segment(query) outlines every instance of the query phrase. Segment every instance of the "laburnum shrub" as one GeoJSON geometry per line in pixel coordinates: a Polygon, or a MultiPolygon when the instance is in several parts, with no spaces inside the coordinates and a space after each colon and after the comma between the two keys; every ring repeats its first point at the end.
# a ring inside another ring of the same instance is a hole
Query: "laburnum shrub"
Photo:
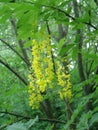
{"type": "MultiPolygon", "coordinates": [[[[63,65],[61,61],[59,60],[57,60],[57,56],[55,57],[53,57],[53,52],[50,39],[48,36],[46,39],[38,41],[39,40],[32,40],[32,59],[31,63],[32,65],[30,71],[29,79],[30,79],[28,91],[30,96],[29,97],[29,104],[32,108],[33,109],[38,109],[40,107],[40,103],[44,100],[48,98],[49,92],[52,97],[51,91],[52,93],[56,87],[56,89],[57,91],[53,94],[57,95],[55,96],[59,95],[61,99],[65,99],[66,98],[70,99],[72,95],[71,88],[70,78],[70,74],[67,71],[69,70],[65,70],[63,65]]],[[[66,61],[64,62],[67,62],[67,60],[65,59],[66,61]]]]}

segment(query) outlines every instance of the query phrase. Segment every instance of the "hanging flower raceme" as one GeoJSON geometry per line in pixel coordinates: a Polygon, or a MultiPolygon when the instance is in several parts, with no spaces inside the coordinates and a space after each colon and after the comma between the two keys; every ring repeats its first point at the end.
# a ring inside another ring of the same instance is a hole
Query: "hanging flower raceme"
{"type": "MultiPolygon", "coordinates": [[[[71,87],[72,87],[70,80],[70,74],[68,72],[68,65],[66,66],[67,70],[66,71],[64,67],[58,60],[57,65],[57,69],[58,67],[57,71],[58,85],[61,87],[59,93],[61,99],[65,99],[66,98],[70,99],[72,95],[71,87]]],[[[67,62],[67,61],[68,60],[64,61],[67,62]]]]}
{"type": "MultiPolygon", "coordinates": [[[[32,41],[32,60],[31,64],[32,64],[29,77],[30,80],[29,87],[28,91],[30,95],[29,98],[29,102],[30,106],[34,109],[35,108],[39,108],[40,104],[43,100],[47,98],[47,92],[49,95],[49,90],[51,90],[56,94],[59,94],[60,98],[63,99],[67,98],[71,98],[72,95],[71,90],[71,86],[72,86],[70,82],[70,75],[67,71],[69,70],[67,69],[66,71],[63,64],[59,61],[55,61],[57,60],[53,59],[52,48],[50,43],[50,39],[49,37],[44,40],[39,41],[35,40],[32,41]],[[57,86],[56,92],[53,91],[55,91],[54,88],[56,88],[57,86]],[[56,68],[54,71],[54,67],[56,66],[56,68]],[[58,88],[59,86],[59,90],[58,88]],[[58,93],[57,91],[58,89],[58,93]],[[57,72],[54,72],[55,71],[57,72]]],[[[66,62],[68,61],[65,58],[66,62]]],[[[51,95],[51,91],[50,92],[51,95]]]]}
{"type": "Polygon", "coordinates": [[[47,89],[48,88],[52,88],[53,86],[53,79],[54,77],[53,66],[51,54],[51,47],[50,42],[48,37],[46,40],[41,40],[43,41],[38,42],[35,40],[32,41],[32,64],[31,71],[34,75],[34,77],[30,74],[29,78],[30,80],[29,88],[28,92],[30,93],[30,106],[33,108],[38,108],[40,104],[41,101],[43,101],[43,99],[45,96],[47,89]]]}

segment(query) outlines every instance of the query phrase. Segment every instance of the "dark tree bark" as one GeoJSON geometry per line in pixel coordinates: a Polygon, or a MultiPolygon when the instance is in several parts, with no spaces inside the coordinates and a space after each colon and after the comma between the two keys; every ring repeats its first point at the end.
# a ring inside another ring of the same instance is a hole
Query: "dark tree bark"
{"type": "MultiPolygon", "coordinates": [[[[77,29],[76,35],[80,36],[79,37],[78,44],[78,66],[79,74],[81,82],[85,81],[86,79],[84,73],[83,61],[82,56],[82,51],[83,41],[83,37],[82,30],[81,29],[77,29]]],[[[92,93],[93,91],[93,86],[90,84],[88,84],[83,87],[83,92],[85,96],[86,96],[92,93]]],[[[77,18],[81,17],[79,15],[78,5],[76,0],[73,0],[74,13],[76,18],[77,18]]],[[[89,100],[86,105],[85,108],[86,111],[88,112],[88,111],[93,109],[92,100],[93,99],[89,99],[89,100]]]]}
{"type": "MultiPolygon", "coordinates": [[[[67,121],[70,121],[71,120],[72,112],[72,102],[71,104],[69,99],[65,99],[66,111],[66,117],[67,121]]],[[[65,31],[62,25],[63,24],[61,24],[59,25],[58,26],[58,35],[59,33],[58,37],[59,35],[58,39],[60,40],[65,37],[65,39],[68,33],[68,26],[64,28],[66,28],[65,31]]],[[[68,75],[69,71],[69,70],[67,66],[69,64],[65,61],[64,60],[63,65],[65,70],[65,74],[67,72],[68,75]]],[[[75,127],[72,123],[70,126],[69,124],[68,130],[76,129],[75,128],[75,127]]],[[[62,59],[67,56],[66,52],[62,57],[62,59]]],[[[66,43],[64,43],[63,47],[66,48],[66,43]]]]}

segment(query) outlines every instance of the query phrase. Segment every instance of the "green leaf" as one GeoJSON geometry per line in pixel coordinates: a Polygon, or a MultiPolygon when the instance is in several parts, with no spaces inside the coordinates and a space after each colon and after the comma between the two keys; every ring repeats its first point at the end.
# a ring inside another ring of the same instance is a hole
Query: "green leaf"
{"type": "Polygon", "coordinates": [[[53,130],[54,125],[48,125],[46,128],[46,130],[53,130]]]}
{"type": "Polygon", "coordinates": [[[67,45],[66,47],[64,47],[61,49],[59,54],[61,57],[65,55],[63,54],[65,54],[71,49],[72,49],[75,44],[71,44],[67,45]]]}
{"type": "Polygon", "coordinates": [[[14,124],[7,127],[7,130],[27,130],[23,123],[14,123],[14,124]]]}
{"type": "Polygon", "coordinates": [[[58,46],[59,51],[60,50],[64,44],[65,42],[65,38],[62,38],[59,43],[58,46]]]}
{"type": "Polygon", "coordinates": [[[0,2],[2,2],[6,3],[10,1],[11,0],[0,0],[0,2]]]}
{"type": "Polygon", "coordinates": [[[82,130],[89,128],[88,127],[88,121],[91,117],[92,116],[92,112],[90,111],[86,113],[83,113],[81,117],[80,116],[80,120],[78,124],[77,125],[77,129],[82,130]]]}
{"type": "Polygon", "coordinates": [[[33,42],[29,41],[24,44],[24,48],[28,48],[33,44],[31,43],[33,42]]]}
{"type": "Polygon", "coordinates": [[[90,126],[92,126],[95,122],[98,123],[98,113],[95,113],[90,120],[90,126]]]}
{"type": "Polygon", "coordinates": [[[10,17],[11,11],[9,7],[10,6],[8,6],[5,4],[1,4],[0,7],[1,5],[0,10],[1,10],[0,13],[0,24],[7,22],[5,21],[8,20],[10,17]]]}
{"type": "Polygon", "coordinates": [[[35,119],[30,119],[26,124],[27,128],[29,129],[34,125],[36,125],[34,124],[38,121],[38,117],[37,115],[35,119]]]}

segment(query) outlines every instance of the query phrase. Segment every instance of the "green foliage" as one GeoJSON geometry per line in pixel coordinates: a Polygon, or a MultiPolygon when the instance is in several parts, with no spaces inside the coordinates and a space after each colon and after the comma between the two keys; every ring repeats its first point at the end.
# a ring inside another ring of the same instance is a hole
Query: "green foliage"
{"type": "Polygon", "coordinates": [[[0,124],[0,129],[4,127],[4,130],[50,130],[54,129],[54,124],[56,124],[56,130],[68,130],[72,124],[73,130],[87,130],[89,129],[94,130],[98,129],[98,91],[98,53],[97,55],[98,47],[98,30],[97,24],[98,20],[97,16],[98,8],[97,2],[95,0],[87,1],[88,0],[78,1],[76,5],[74,5],[73,0],[68,0],[64,1],[60,0],[43,0],[15,0],[15,2],[11,2],[11,0],[0,0],[0,38],[7,42],[8,44],[6,44],[0,40],[0,124]],[[28,83],[28,75],[30,70],[30,66],[27,61],[32,61],[31,54],[31,49],[32,39],[37,39],[39,42],[42,37],[40,36],[41,30],[45,34],[50,33],[51,37],[52,48],[53,54],[53,58],[60,60],[64,55],[67,55],[68,63],[71,66],[69,71],[71,76],[72,90],[73,96],[68,105],[71,106],[71,110],[72,114],[69,120],[67,118],[68,110],[66,100],[62,101],[56,93],[60,90],[55,82],[56,82],[56,75],[54,81],[54,86],[56,86],[52,92],[49,91],[45,98],[45,99],[49,99],[51,106],[51,110],[53,114],[54,118],[60,121],[65,121],[62,123],[45,121],[46,118],[50,119],[45,112],[43,107],[38,110],[32,110],[29,106],[28,99],[29,101],[28,89],[27,85],[23,83],[23,81],[5,65],[1,61],[2,61],[13,69],[21,77],[28,83]],[[89,101],[92,101],[92,109],[86,110],[86,106],[89,101]],[[81,80],[81,73],[79,71],[83,71],[85,80],[81,80]],[[20,117],[11,114],[7,114],[7,112],[11,112],[15,114],[19,113],[20,117]],[[81,70],[81,67],[78,60],[82,60],[83,70],[81,70]],[[20,55],[20,56],[11,49],[8,45],[16,50],[20,55]],[[25,119],[25,116],[31,117],[31,119],[25,119]],[[25,115],[22,121],[21,119],[21,115],[25,115]],[[44,119],[39,121],[38,117],[44,119]],[[59,25],[62,25],[62,28],[59,28],[59,25]],[[19,44],[21,40],[23,43],[19,44]],[[14,23],[11,22],[13,19],[14,23]],[[21,44],[23,46],[21,49],[21,44]],[[82,45],[79,44],[82,43],[82,45]]]}

